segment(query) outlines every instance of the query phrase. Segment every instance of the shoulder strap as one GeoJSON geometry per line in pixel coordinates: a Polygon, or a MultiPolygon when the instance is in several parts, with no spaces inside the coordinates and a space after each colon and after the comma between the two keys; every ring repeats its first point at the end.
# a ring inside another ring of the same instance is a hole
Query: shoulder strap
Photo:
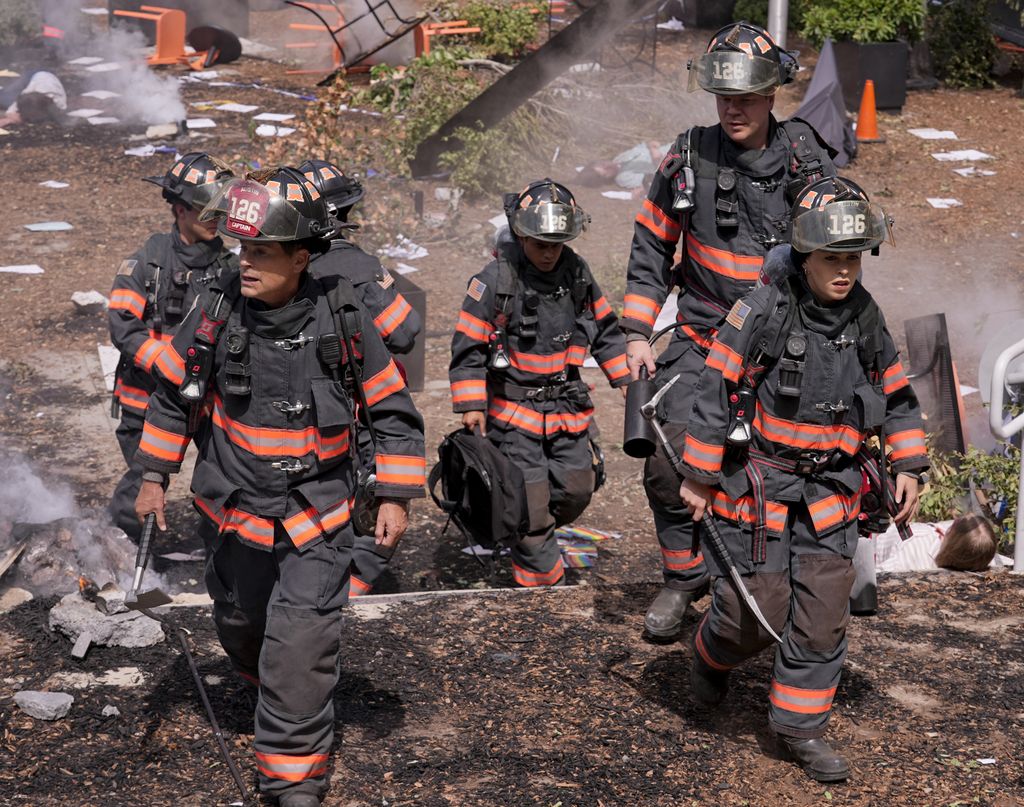
{"type": "MultiPolygon", "coordinates": [[[[323,284],[337,331],[343,341],[348,359],[346,371],[343,379],[350,388],[359,404],[373,444],[377,446],[378,442],[363,384],[361,355],[355,351],[354,335],[362,334],[362,320],[352,284],[343,277],[331,278],[331,284],[323,284]]],[[[332,366],[338,366],[341,355],[325,357],[332,366]]]]}
{"type": "Polygon", "coordinates": [[[858,328],[860,332],[857,348],[859,360],[872,383],[878,383],[884,370],[881,366],[881,355],[884,341],[883,326],[880,309],[872,298],[857,316],[858,328]]]}
{"type": "Polygon", "coordinates": [[[591,275],[585,262],[576,252],[570,250],[573,263],[572,274],[572,295],[575,308],[575,313],[577,317],[589,310],[592,298],[591,275]]]}
{"type": "Polygon", "coordinates": [[[789,146],[791,157],[790,173],[798,177],[807,183],[817,180],[824,175],[824,165],[821,156],[822,152],[835,157],[835,151],[823,141],[811,125],[798,117],[779,123],[789,146]],[[812,150],[812,143],[818,147],[812,150]]]}
{"type": "Polygon", "coordinates": [[[510,315],[510,307],[518,286],[518,276],[509,259],[507,251],[508,247],[500,243],[496,251],[497,275],[495,288],[494,309],[495,323],[501,327],[507,326],[510,315]]]}
{"type": "MultiPolygon", "coordinates": [[[[770,295],[765,308],[770,312],[768,319],[755,345],[751,357],[753,363],[761,368],[761,373],[776,362],[782,354],[785,341],[795,321],[797,308],[796,297],[791,282],[787,282],[784,289],[777,285],[772,285],[770,295]]],[[[760,374],[754,381],[753,386],[760,382],[760,374]]]]}

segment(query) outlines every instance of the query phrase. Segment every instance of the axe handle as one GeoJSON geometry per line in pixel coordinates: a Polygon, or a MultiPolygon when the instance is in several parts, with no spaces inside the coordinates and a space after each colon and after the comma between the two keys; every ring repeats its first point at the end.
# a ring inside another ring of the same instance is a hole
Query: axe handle
{"type": "Polygon", "coordinates": [[[133,583],[133,591],[137,591],[141,585],[142,579],[146,565],[150,547],[156,524],[156,513],[150,513],[144,519],[142,531],[137,552],[135,576],[133,583]]]}

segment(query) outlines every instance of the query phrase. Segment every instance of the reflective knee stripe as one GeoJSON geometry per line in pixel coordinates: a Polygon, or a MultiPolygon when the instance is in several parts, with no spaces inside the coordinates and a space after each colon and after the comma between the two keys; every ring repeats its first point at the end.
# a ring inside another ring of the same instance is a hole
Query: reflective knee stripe
{"type": "Polygon", "coordinates": [[[269,778],[296,782],[325,775],[327,768],[328,755],[324,754],[303,755],[269,754],[255,751],[259,771],[269,778]]]}
{"type": "Polygon", "coordinates": [[[260,679],[256,676],[251,675],[236,667],[235,671],[242,679],[251,684],[259,688],[260,683],[260,679]]]}
{"type": "Polygon", "coordinates": [[[523,568],[517,564],[513,563],[513,573],[515,582],[521,586],[528,587],[547,586],[554,585],[563,577],[564,572],[560,556],[553,569],[545,573],[537,572],[532,572],[523,568]]]}
{"type": "Polygon", "coordinates": [[[708,616],[706,613],[695,633],[694,644],[697,652],[701,660],[708,666],[715,670],[722,671],[727,671],[731,670],[733,665],[729,665],[723,664],[712,657],[704,640],[703,634],[708,621],[708,616]]]}
{"type": "Polygon", "coordinates": [[[773,679],[771,683],[770,696],[770,702],[780,709],[801,714],[822,714],[830,711],[833,700],[837,687],[822,690],[806,689],[783,685],[773,679]]]}
{"type": "Polygon", "coordinates": [[[664,567],[670,571],[685,571],[699,566],[703,561],[703,557],[699,552],[695,553],[689,550],[673,550],[661,547],[664,567]]]}

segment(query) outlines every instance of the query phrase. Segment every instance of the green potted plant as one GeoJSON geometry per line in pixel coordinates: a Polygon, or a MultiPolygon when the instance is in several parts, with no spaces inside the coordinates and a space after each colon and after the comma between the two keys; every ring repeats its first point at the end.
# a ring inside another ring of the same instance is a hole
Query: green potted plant
{"type": "Polygon", "coordinates": [[[876,105],[882,109],[900,109],[905,102],[909,44],[922,39],[925,14],[925,0],[810,0],[804,12],[801,34],[819,48],[827,37],[833,41],[845,101],[848,109],[858,110],[865,80],[872,79],[875,85],[876,105]]]}

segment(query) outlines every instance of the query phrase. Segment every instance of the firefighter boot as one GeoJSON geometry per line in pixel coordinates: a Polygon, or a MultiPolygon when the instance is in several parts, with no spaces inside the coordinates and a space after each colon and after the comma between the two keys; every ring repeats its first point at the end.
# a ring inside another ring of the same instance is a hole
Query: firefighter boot
{"type": "Polygon", "coordinates": [[[801,738],[779,735],[779,739],[781,746],[788,756],[799,764],[807,775],[816,781],[826,783],[846,780],[850,773],[849,765],[846,759],[831,748],[827,742],[820,738],[801,738]]]}
{"type": "Polygon", "coordinates": [[[669,641],[673,640],[679,635],[683,617],[687,607],[694,598],[694,592],[677,589],[665,586],[661,590],[645,615],[644,626],[646,633],[651,637],[658,640],[669,641]]]}
{"type": "Polygon", "coordinates": [[[298,793],[286,793],[279,798],[278,807],[320,807],[321,801],[319,797],[313,794],[304,792],[298,793]]]}
{"type": "Polygon", "coordinates": [[[716,706],[720,704],[728,691],[729,679],[729,672],[715,670],[708,666],[699,658],[695,657],[691,665],[690,674],[690,683],[692,695],[697,702],[706,706],[716,706]]]}

